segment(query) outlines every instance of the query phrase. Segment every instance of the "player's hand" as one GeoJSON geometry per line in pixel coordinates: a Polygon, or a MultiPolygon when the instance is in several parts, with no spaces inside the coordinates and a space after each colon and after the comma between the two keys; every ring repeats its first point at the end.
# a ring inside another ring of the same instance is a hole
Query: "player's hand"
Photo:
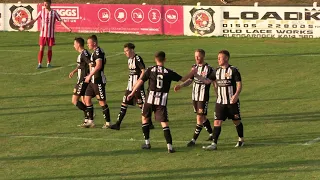
{"type": "Polygon", "coordinates": [[[85,79],[85,83],[89,83],[91,79],[91,76],[87,76],[85,79]]]}
{"type": "Polygon", "coordinates": [[[131,98],[132,100],[132,98],[134,94],[135,93],[131,93],[127,96],[127,100],[128,102],[131,98]]]}
{"type": "Polygon", "coordinates": [[[70,28],[67,30],[70,32],[72,32],[72,29],[70,28]]]}
{"type": "Polygon", "coordinates": [[[238,100],[238,96],[237,95],[233,95],[231,98],[230,102],[231,104],[235,104],[238,100]]]}
{"type": "Polygon", "coordinates": [[[72,78],[74,74],[74,72],[70,72],[69,74],[69,78],[72,78]]]}
{"type": "Polygon", "coordinates": [[[175,93],[176,92],[180,90],[181,88],[181,86],[180,85],[176,85],[174,88],[175,93]]]}

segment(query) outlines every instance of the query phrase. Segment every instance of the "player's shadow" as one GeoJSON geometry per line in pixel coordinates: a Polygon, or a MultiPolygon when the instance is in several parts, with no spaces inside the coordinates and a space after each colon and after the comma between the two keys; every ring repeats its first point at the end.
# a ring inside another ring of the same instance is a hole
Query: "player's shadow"
{"type": "Polygon", "coordinates": [[[72,93],[59,93],[55,94],[40,94],[26,95],[18,96],[20,95],[15,96],[5,97],[1,96],[3,97],[0,97],[2,99],[19,99],[23,98],[21,99],[26,98],[43,98],[41,97],[45,98],[56,97],[61,97],[72,96],[72,93]]]}
{"type": "Polygon", "coordinates": [[[150,154],[160,152],[166,153],[166,151],[164,148],[160,148],[154,147],[152,149],[148,150],[142,150],[137,147],[137,149],[123,150],[114,150],[102,152],[87,152],[83,153],[67,154],[53,154],[47,155],[31,156],[27,156],[7,157],[0,157],[0,161],[11,161],[30,160],[34,160],[53,159],[58,159],[75,158],[86,157],[84,158],[91,157],[113,157],[125,155],[147,154],[150,154]]]}
{"type": "MultiPolygon", "coordinates": [[[[278,174],[278,175],[291,173],[293,172],[297,174],[300,173],[315,173],[319,171],[320,161],[318,160],[286,160],[268,163],[261,162],[249,164],[243,163],[239,163],[242,165],[213,165],[205,167],[199,166],[195,166],[191,168],[176,168],[161,170],[148,170],[135,172],[115,173],[94,174],[80,175],[76,174],[76,175],[61,176],[38,178],[22,178],[18,180],[48,180],[71,179],[94,178],[104,178],[121,179],[125,178],[132,179],[147,179],[145,180],[153,179],[157,180],[170,179],[175,179],[179,180],[184,179],[193,179],[204,178],[208,179],[217,178],[224,178],[247,177],[258,176],[262,174],[278,174]],[[306,168],[300,168],[302,167],[308,167],[306,168]]],[[[205,159],[210,161],[210,156],[205,159]]],[[[216,152],[207,152],[213,154],[216,152]]],[[[212,158],[215,156],[211,156],[212,158]]]]}
{"type": "MultiPolygon", "coordinates": [[[[22,109],[33,108],[37,108],[44,107],[44,105],[31,105],[29,106],[22,106],[6,107],[0,107],[0,110],[9,110],[13,109],[11,110],[22,109]]],[[[72,103],[64,103],[60,104],[46,104],[45,107],[57,107],[68,106],[72,103]]]]}
{"type": "Polygon", "coordinates": [[[301,144],[306,143],[306,142],[316,138],[319,137],[319,133],[315,132],[311,132],[309,133],[305,132],[301,134],[299,133],[294,133],[290,134],[284,133],[277,133],[276,135],[262,136],[251,136],[246,138],[247,143],[248,142],[245,147],[247,147],[248,144],[249,146],[251,141],[251,146],[273,146],[278,145],[276,146],[283,145],[288,145],[301,144]]]}
{"type": "Polygon", "coordinates": [[[272,102],[276,101],[280,101],[295,100],[300,100],[304,99],[305,100],[309,98],[295,97],[289,97],[287,98],[278,98],[262,99],[241,99],[241,102],[267,102],[271,101],[272,102]]]}
{"type": "Polygon", "coordinates": [[[259,121],[264,120],[276,122],[291,122],[314,121],[320,121],[320,112],[303,112],[303,113],[277,114],[273,114],[257,116],[250,116],[244,117],[249,120],[255,120],[251,122],[254,122],[261,123],[256,121],[259,121]]]}
{"type": "MultiPolygon", "coordinates": [[[[58,132],[46,133],[42,133],[32,134],[28,136],[47,136],[54,135],[54,136],[61,135],[77,134],[84,134],[89,132],[83,131],[80,131],[76,132],[58,132]]],[[[38,137],[40,138],[42,137],[38,137]]]]}
{"type": "Polygon", "coordinates": [[[60,109],[52,110],[54,109],[42,110],[37,110],[37,109],[25,111],[26,112],[17,112],[11,113],[13,112],[4,113],[0,113],[0,116],[20,115],[24,114],[23,115],[33,114],[34,116],[34,114],[45,113],[49,113],[56,112],[60,113],[65,112],[70,112],[74,110],[74,108],[63,108],[65,109],[60,109]]]}

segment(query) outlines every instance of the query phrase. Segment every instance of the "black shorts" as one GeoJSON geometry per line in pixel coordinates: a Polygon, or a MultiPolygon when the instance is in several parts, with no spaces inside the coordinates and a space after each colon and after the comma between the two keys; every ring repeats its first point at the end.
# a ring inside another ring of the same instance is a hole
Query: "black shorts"
{"type": "Polygon", "coordinates": [[[88,83],[86,83],[83,81],[79,82],[79,83],[75,85],[73,92],[73,95],[82,96],[84,96],[87,88],[88,87],[88,83]]]}
{"type": "Polygon", "coordinates": [[[216,103],[215,110],[215,114],[214,116],[215,120],[221,120],[225,121],[228,117],[228,119],[237,120],[241,120],[240,111],[240,102],[238,102],[234,104],[220,104],[216,103]]]}
{"type": "Polygon", "coordinates": [[[207,115],[208,103],[208,101],[193,101],[193,104],[194,112],[198,114],[196,115],[207,115]]]}
{"type": "Polygon", "coordinates": [[[143,89],[141,90],[137,90],[134,94],[133,98],[128,101],[127,98],[127,97],[132,91],[127,90],[125,93],[125,95],[124,95],[122,103],[129,105],[133,105],[137,104],[140,105],[144,104],[145,100],[145,93],[143,89]]]}
{"type": "Polygon", "coordinates": [[[86,90],[85,95],[85,96],[98,97],[96,98],[100,101],[102,101],[106,100],[105,85],[107,84],[95,84],[90,82],[86,90]]]}
{"type": "Polygon", "coordinates": [[[164,122],[168,122],[168,116],[167,107],[165,106],[157,105],[147,104],[149,103],[144,103],[143,105],[142,112],[142,116],[146,117],[147,118],[151,118],[152,112],[154,112],[156,122],[157,121],[164,122]]]}

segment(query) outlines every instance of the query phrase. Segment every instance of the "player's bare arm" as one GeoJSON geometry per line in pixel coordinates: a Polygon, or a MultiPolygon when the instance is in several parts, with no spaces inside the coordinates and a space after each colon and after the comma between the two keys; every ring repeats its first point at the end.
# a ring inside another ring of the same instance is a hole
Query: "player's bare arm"
{"type": "Polygon", "coordinates": [[[238,101],[240,93],[241,93],[242,87],[242,83],[243,82],[240,81],[236,82],[237,88],[236,89],[236,93],[232,96],[231,101],[231,102],[229,103],[234,104],[238,101]]]}
{"type": "Polygon", "coordinates": [[[143,76],[145,72],[145,69],[141,69],[141,72],[140,77],[144,77],[143,76]]]}
{"type": "Polygon", "coordinates": [[[135,83],[135,84],[133,88],[131,93],[127,96],[127,100],[129,100],[133,97],[135,92],[136,92],[137,88],[138,90],[144,82],[140,79],[135,83]]]}
{"type": "Polygon", "coordinates": [[[70,32],[72,32],[72,29],[67,26],[63,20],[60,21],[60,22],[62,26],[63,26],[70,32]]]}
{"type": "Polygon", "coordinates": [[[180,84],[175,86],[174,89],[175,92],[179,91],[181,88],[189,86],[193,81],[192,79],[189,79],[180,84]]]}
{"type": "Polygon", "coordinates": [[[184,82],[188,80],[189,79],[191,79],[194,75],[194,73],[192,69],[191,70],[186,76],[182,77],[180,81],[184,82]]]}
{"type": "Polygon", "coordinates": [[[94,62],[96,62],[96,66],[95,67],[86,78],[85,81],[87,83],[89,83],[92,76],[102,68],[102,59],[98,59],[94,62]]]}
{"type": "Polygon", "coordinates": [[[214,89],[216,97],[217,95],[218,97],[218,89],[217,82],[215,81],[212,82],[214,89]]]}
{"type": "Polygon", "coordinates": [[[19,27],[19,30],[22,31],[24,30],[24,28],[30,25],[32,25],[37,21],[35,20],[31,20],[30,22],[26,23],[26,24],[19,27]]]}
{"type": "Polygon", "coordinates": [[[76,73],[78,71],[78,67],[76,68],[71,72],[69,74],[69,78],[72,78],[75,72],[76,73]]]}

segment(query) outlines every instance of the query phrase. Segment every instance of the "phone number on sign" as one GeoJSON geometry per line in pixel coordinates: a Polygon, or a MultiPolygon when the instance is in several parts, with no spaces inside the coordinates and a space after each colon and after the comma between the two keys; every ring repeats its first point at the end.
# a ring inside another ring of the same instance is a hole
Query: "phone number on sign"
{"type": "MultiPolygon", "coordinates": [[[[304,28],[320,28],[320,26],[310,25],[306,25],[300,24],[302,25],[294,24],[268,24],[268,28],[299,28],[303,29],[304,28]]],[[[223,24],[223,27],[226,28],[242,28],[240,27],[247,28],[256,28],[258,27],[257,24],[223,24]]],[[[260,27],[263,25],[259,25],[260,27]]]]}

